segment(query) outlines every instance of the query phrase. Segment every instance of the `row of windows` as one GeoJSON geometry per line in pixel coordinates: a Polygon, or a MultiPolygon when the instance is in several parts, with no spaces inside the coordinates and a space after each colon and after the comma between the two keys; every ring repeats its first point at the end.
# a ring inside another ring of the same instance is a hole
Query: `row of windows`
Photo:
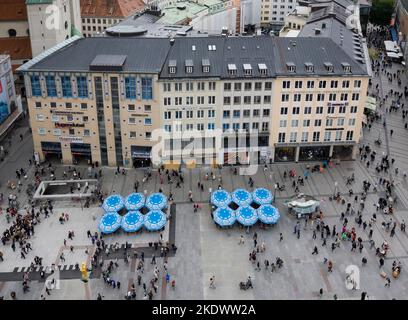
{"type": "MultiPolygon", "coordinates": [[[[183,119],[184,113],[183,111],[173,111],[175,112],[169,111],[165,111],[164,114],[164,119],[167,120],[173,119],[172,118],[174,114],[174,119],[183,119]]],[[[196,113],[196,118],[204,118],[205,114],[204,110],[197,110],[196,113]]],[[[188,110],[186,111],[185,112],[185,117],[188,118],[194,118],[194,113],[192,110],[188,110]]],[[[210,118],[214,118],[215,116],[215,110],[207,110],[207,117],[210,118]]]]}
{"type": "Polygon", "coordinates": [[[116,19],[111,19],[87,18],[82,18],[82,22],[83,24],[88,23],[89,25],[92,21],[93,24],[98,23],[96,24],[101,24],[101,23],[105,25],[107,24],[110,25],[115,24],[121,21],[122,20],[116,19]]]}
{"type": "MultiPolygon", "coordinates": [[[[143,108],[144,112],[151,112],[152,110],[151,105],[144,105],[143,108]]],[[[130,104],[127,106],[127,110],[130,111],[136,111],[136,106],[132,104],[130,104]]],[[[81,110],[85,110],[89,108],[88,107],[87,103],[81,103],[80,106],[81,110]]],[[[72,103],[68,102],[65,103],[65,108],[70,109],[72,108],[72,103]]],[[[40,102],[35,102],[35,108],[40,108],[42,107],[42,103],[40,102]]],[[[55,102],[50,102],[50,106],[51,108],[55,108],[57,107],[57,103],[55,102]]],[[[138,108],[141,109],[141,107],[138,108]]]]}
{"type": "MultiPolygon", "coordinates": [[[[326,97],[328,97],[328,101],[336,101],[339,96],[340,101],[348,101],[349,99],[349,94],[347,93],[342,93],[337,96],[337,94],[335,93],[331,93],[327,95],[326,96],[324,93],[320,93],[316,95],[317,101],[325,101],[326,97]]],[[[293,101],[296,102],[301,102],[302,100],[302,94],[296,93],[298,94],[293,94],[293,101]]],[[[305,101],[312,102],[315,96],[312,94],[306,94],[304,95],[305,101]]],[[[290,100],[290,95],[288,94],[282,94],[281,97],[281,101],[284,102],[289,102],[290,100]]],[[[358,101],[359,99],[359,93],[352,93],[351,96],[351,100],[354,101],[358,101]]]]}
{"type": "MultiPolygon", "coordinates": [[[[51,121],[54,122],[63,121],[64,119],[68,122],[74,122],[74,118],[73,115],[60,116],[58,115],[51,115],[51,121]]],[[[46,116],[45,116],[42,114],[36,114],[36,120],[41,122],[46,120],[46,116]]],[[[89,117],[87,116],[82,116],[82,122],[85,123],[89,121],[89,117]]],[[[76,118],[76,121],[79,121],[80,118],[76,118]]],[[[94,120],[93,118],[92,120],[94,120]]]]}
{"type": "MultiPolygon", "coordinates": [[[[327,113],[331,114],[336,113],[336,107],[334,106],[328,106],[327,109],[327,113]]],[[[318,106],[317,105],[315,114],[323,114],[324,110],[324,106],[318,106]]],[[[293,107],[292,109],[292,113],[293,115],[300,114],[301,107],[293,107]]],[[[281,107],[280,114],[283,115],[287,115],[288,113],[289,108],[287,107],[281,107]]],[[[346,113],[346,106],[341,106],[337,107],[337,112],[340,113],[346,113]]],[[[304,110],[304,114],[312,114],[312,107],[305,107],[304,110]]],[[[357,113],[357,106],[350,106],[349,112],[352,113],[357,113]]]]}
{"type": "MultiPolygon", "coordinates": [[[[299,127],[300,120],[294,119],[292,120],[291,121],[291,127],[299,127]]],[[[334,119],[330,118],[331,119],[326,119],[326,126],[329,127],[333,126],[335,122],[334,119]]],[[[344,118],[338,118],[336,122],[337,126],[344,126],[345,120],[344,118]]],[[[304,119],[303,122],[303,127],[309,127],[311,123],[311,119],[304,119]]],[[[280,120],[279,124],[280,128],[284,128],[287,127],[287,120],[280,120]]],[[[351,126],[355,126],[356,122],[356,118],[350,118],[348,121],[348,125],[351,126]]],[[[322,119],[315,119],[314,122],[314,126],[322,126],[322,119]]]]}
{"type": "MultiPolygon", "coordinates": [[[[91,135],[91,133],[89,129],[83,129],[83,131],[76,130],[78,131],[76,132],[74,128],[70,128],[68,131],[68,134],[72,136],[78,136],[82,135],[85,137],[90,137],[91,135]]],[[[61,134],[65,134],[65,131],[64,131],[60,129],[53,129],[52,134],[56,136],[60,136],[61,134]]],[[[47,133],[47,129],[45,128],[38,128],[38,134],[41,135],[46,135],[47,133]]]]}
{"type": "MultiPolygon", "coordinates": [[[[135,125],[137,124],[136,118],[134,117],[129,117],[128,120],[128,124],[135,125]]],[[[152,125],[152,119],[150,118],[144,118],[144,125],[152,125]]]]}
{"type": "MultiPolygon", "coordinates": [[[[260,7],[266,9],[270,8],[270,5],[263,5],[260,7]]],[[[280,5],[280,7],[279,5],[280,9],[285,9],[285,5],[280,5]]],[[[292,5],[288,5],[287,7],[288,9],[292,9],[293,7],[292,5]]],[[[275,8],[278,8],[278,5],[274,5],[271,7],[275,8]]],[[[265,14],[267,14],[270,12],[268,11],[264,11],[265,14]]]]}
{"type": "MultiPolygon", "coordinates": [[[[246,104],[256,104],[261,104],[262,102],[262,97],[260,96],[255,96],[254,95],[253,100],[251,96],[244,96],[243,99],[243,103],[246,104]]],[[[240,105],[242,100],[240,96],[239,96],[232,97],[234,99],[231,99],[231,97],[226,97],[223,98],[223,104],[226,105],[231,105],[231,100],[232,100],[234,105],[240,105]]],[[[267,96],[263,96],[263,104],[270,104],[271,102],[271,96],[269,95],[267,96]]]]}
{"type": "MultiPolygon", "coordinates": [[[[297,81],[290,82],[292,81],[282,81],[282,88],[285,89],[289,89],[291,88],[291,84],[294,82],[294,88],[298,89],[302,89],[303,87],[303,81],[299,80],[295,80],[297,81]]],[[[319,82],[318,80],[318,88],[325,89],[327,85],[328,81],[324,80],[320,80],[319,82]]],[[[306,88],[310,89],[315,87],[315,81],[311,80],[307,80],[309,81],[306,81],[306,88]]],[[[330,88],[338,88],[339,86],[339,81],[337,80],[331,80],[330,83],[330,88]]],[[[350,86],[350,81],[348,80],[343,80],[342,83],[342,88],[349,88],[350,86]]],[[[361,80],[354,80],[354,88],[360,88],[361,86],[361,80]]]]}
{"type": "MultiPolygon", "coordinates": [[[[144,77],[141,80],[142,86],[141,91],[142,89],[141,95],[143,100],[149,100],[153,99],[153,95],[152,78],[144,77]]],[[[86,76],[77,76],[76,79],[77,92],[79,98],[88,98],[88,82],[86,76]]],[[[136,99],[136,77],[125,77],[125,94],[127,99],[136,99]]],[[[60,79],[61,82],[62,96],[66,98],[72,98],[73,96],[71,80],[71,76],[61,76],[60,79]]],[[[47,95],[50,97],[56,97],[57,95],[55,76],[49,75],[45,76],[45,81],[47,89],[47,95]]],[[[31,81],[32,96],[38,97],[42,95],[42,93],[40,81],[40,77],[37,75],[33,75],[30,77],[31,81]]]]}
{"type": "MultiPolygon", "coordinates": [[[[235,118],[240,118],[241,116],[241,110],[233,110],[232,113],[232,117],[235,118]]],[[[252,112],[252,117],[259,117],[261,114],[261,110],[259,109],[253,109],[252,112]]],[[[247,109],[244,109],[242,113],[243,117],[251,117],[251,110],[247,109]]],[[[231,111],[229,110],[224,110],[223,113],[223,118],[230,118],[231,116],[231,111]]],[[[267,117],[269,117],[270,113],[270,109],[263,109],[262,112],[262,116],[267,117]]]]}
{"type": "MultiPolygon", "coordinates": [[[[263,132],[265,132],[269,131],[269,122],[264,122],[260,123],[256,122],[253,122],[251,127],[250,123],[242,123],[242,129],[245,130],[250,130],[250,129],[252,126],[252,130],[258,130],[261,128],[262,133],[263,132]]],[[[230,131],[231,129],[234,131],[242,130],[241,129],[241,124],[239,123],[232,123],[232,127],[230,123],[223,123],[223,132],[230,131]]]]}
{"type": "MultiPolygon", "coordinates": [[[[125,93],[126,99],[136,99],[137,94],[136,89],[136,77],[125,77],[125,93]]],[[[141,94],[143,100],[148,100],[153,99],[153,97],[152,78],[148,78],[144,77],[141,80],[142,86],[142,90],[141,94]]]]}
{"type": "Polygon", "coordinates": [[[200,123],[196,124],[185,124],[185,126],[182,124],[168,125],[164,125],[164,130],[168,132],[170,132],[175,131],[180,132],[184,130],[190,131],[195,130],[201,131],[205,130],[204,128],[206,127],[207,130],[214,130],[215,128],[215,123],[209,123],[205,126],[205,124],[203,123],[200,123]]]}
{"type": "Polygon", "coordinates": [[[105,27],[97,26],[99,27],[93,26],[91,29],[91,26],[86,26],[88,27],[83,26],[82,28],[84,35],[86,31],[92,31],[97,32],[95,31],[101,32],[106,30],[107,29],[106,25],[105,27]]]}
{"type": "MultiPolygon", "coordinates": [[[[201,91],[205,91],[206,89],[206,82],[197,82],[195,87],[194,82],[188,82],[183,84],[182,82],[178,82],[174,83],[174,91],[179,92],[184,90],[189,91],[195,91],[193,90],[201,91]]],[[[163,83],[163,91],[166,92],[171,92],[172,90],[172,83],[163,83]]],[[[216,90],[216,81],[212,81],[207,83],[208,85],[208,90],[212,91],[216,90]]]]}
{"type": "Polygon", "coordinates": [[[272,82],[268,81],[269,82],[254,82],[256,83],[248,82],[243,82],[243,87],[241,82],[229,83],[224,83],[224,91],[228,91],[227,92],[232,90],[232,88],[236,91],[242,91],[242,87],[246,91],[251,91],[253,87],[254,91],[261,91],[263,90],[268,91],[272,90],[272,82]]]}
{"type": "MultiPolygon", "coordinates": [[[[71,136],[79,136],[83,135],[85,137],[90,137],[91,133],[89,129],[84,129],[82,132],[78,130],[79,131],[75,132],[75,129],[69,129],[68,134],[71,136]]],[[[66,132],[60,129],[53,129],[52,134],[55,136],[60,136],[66,132]]],[[[41,135],[46,135],[47,133],[47,129],[45,128],[38,128],[38,134],[41,135]]],[[[129,138],[133,139],[137,138],[137,136],[136,131],[130,131],[129,134],[129,138]]],[[[147,132],[146,131],[145,136],[146,140],[151,138],[151,132],[147,132]]],[[[140,134],[141,138],[143,135],[140,134]]]]}
{"type": "MultiPolygon", "coordinates": [[[[174,100],[174,105],[179,106],[183,105],[183,97],[175,97],[174,100]]],[[[208,96],[207,99],[207,103],[210,105],[214,105],[216,102],[216,97],[214,96],[208,96]]],[[[197,104],[202,106],[205,102],[205,97],[203,96],[198,96],[200,97],[196,97],[197,104]]],[[[164,106],[168,106],[172,105],[172,98],[170,97],[165,97],[164,100],[164,106]]],[[[185,104],[188,105],[193,105],[194,101],[194,97],[186,97],[185,104]]]]}
{"type": "MultiPolygon", "coordinates": [[[[293,3],[294,0],[279,0],[281,1],[277,0],[273,0],[274,3],[280,2],[285,3],[289,3],[287,2],[292,3],[293,3]]],[[[262,2],[272,2],[272,0],[262,0],[262,2]]]]}
{"type": "MultiPolygon", "coordinates": [[[[335,136],[334,137],[334,141],[341,141],[343,137],[343,131],[337,131],[332,135],[332,131],[325,131],[324,137],[323,141],[332,141],[332,136],[335,136]]],[[[291,132],[289,138],[289,142],[292,143],[298,142],[298,133],[296,132],[291,132]]],[[[321,141],[321,137],[320,132],[317,131],[312,133],[312,142],[317,142],[321,141]]],[[[287,142],[286,139],[286,133],[282,132],[280,132],[278,137],[278,141],[279,143],[283,143],[287,142]]],[[[300,142],[309,142],[309,132],[302,132],[300,142]]],[[[346,134],[346,141],[350,141],[353,140],[353,131],[347,131],[346,134]]]]}

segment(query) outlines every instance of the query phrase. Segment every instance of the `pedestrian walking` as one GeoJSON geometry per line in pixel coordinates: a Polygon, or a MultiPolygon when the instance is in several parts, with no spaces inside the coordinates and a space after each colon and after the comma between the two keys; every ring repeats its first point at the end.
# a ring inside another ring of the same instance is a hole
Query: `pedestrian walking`
{"type": "Polygon", "coordinates": [[[238,245],[239,244],[240,245],[244,244],[245,240],[244,242],[244,237],[245,236],[241,235],[239,241],[238,245]]]}
{"type": "Polygon", "coordinates": [[[210,283],[209,287],[213,289],[215,289],[215,277],[214,275],[210,277],[210,283]]]}
{"type": "Polygon", "coordinates": [[[317,254],[316,255],[318,254],[318,250],[317,246],[314,246],[314,248],[312,254],[313,255],[317,254]]]}
{"type": "Polygon", "coordinates": [[[328,272],[332,272],[333,267],[333,263],[330,259],[328,262],[328,272]]]}
{"type": "Polygon", "coordinates": [[[385,259],[381,258],[379,260],[379,267],[382,268],[384,264],[384,260],[385,259]]]}

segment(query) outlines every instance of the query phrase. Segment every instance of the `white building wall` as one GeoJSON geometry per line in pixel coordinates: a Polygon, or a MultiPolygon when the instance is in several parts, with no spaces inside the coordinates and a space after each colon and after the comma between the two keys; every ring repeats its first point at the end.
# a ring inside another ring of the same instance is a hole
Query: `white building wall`
{"type": "MultiPolygon", "coordinates": [[[[70,1],[66,0],[54,0],[53,4],[33,5],[28,5],[27,10],[31,40],[31,44],[33,56],[34,57],[47,50],[59,43],[70,37],[71,33],[71,10],[70,1]]],[[[81,30],[80,25],[78,30],[81,30]]]]}
{"type": "Polygon", "coordinates": [[[70,0],[70,9],[71,21],[71,25],[75,27],[76,30],[81,31],[82,28],[81,17],[80,0],[70,0]]]}
{"type": "Polygon", "coordinates": [[[195,30],[199,30],[203,32],[216,33],[221,33],[223,27],[227,27],[232,33],[236,33],[236,26],[237,8],[233,7],[212,15],[203,16],[198,19],[193,20],[192,24],[195,30]]]}
{"type": "Polygon", "coordinates": [[[26,37],[30,35],[26,32],[29,28],[28,22],[26,21],[1,21],[0,24],[0,38],[8,38],[9,36],[8,30],[10,29],[14,29],[17,33],[16,37],[26,37]]]}
{"type": "Polygon", "coordinates": [[[244,30],[244,26],[249,24],[254,25],[259,28],[261,21],[261,0],[241,0],[241,32],[244,30]]]}
{"type": "Polygon", "coordinates": [[[276,24],[283,25],[284,23],[285,16],[292,12],[298,4],[296,0],[262,0],[261,16],[262,14],[261,20],[262,24],[276,24]]]}
{"type": "Polygon", "coordinates": [[[113,17],[89,17],[83,16],[82,19],[82,29],[81,31],[84,37],[90,37],[99,33],[103,33],[106,29],[114,25],[115,25],[123,20],[123,18],[113,17]]]}
{"type": "Polygon", "coordinates": [[[2,89],[5,93],[5,96],[7,100],[7,107],[9,113],[10,111],[10,104],[12,101],[16,102],[16,95],[12,70],[11,60],[9,55],[0,55],[0,80],[2,83],[2,89]]]}

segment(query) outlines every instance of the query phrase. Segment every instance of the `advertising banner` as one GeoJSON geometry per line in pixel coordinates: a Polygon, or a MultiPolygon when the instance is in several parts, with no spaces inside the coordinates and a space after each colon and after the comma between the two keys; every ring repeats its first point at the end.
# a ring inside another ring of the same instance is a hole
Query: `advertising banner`
{"type": "Polygon", "coordinates": [[[8,98],[7,85],[5,77],[1,77],[3,78],[0,78],[0,124],[4,122],[7,118],[9,115],[9,105],[8,98]]]}

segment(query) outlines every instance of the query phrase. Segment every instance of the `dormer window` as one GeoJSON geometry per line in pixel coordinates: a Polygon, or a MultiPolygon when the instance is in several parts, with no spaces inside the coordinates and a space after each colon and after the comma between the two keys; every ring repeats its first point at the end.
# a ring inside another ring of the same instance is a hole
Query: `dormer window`
{"type": "Polygon", "coordinates": [[[177,61],[175,60],[170,60],[169,63],[169,72],[170,74],[174,74],[176,73],[177,61]]]}
{"type": "Polygon", "coordinates": [[[188,58],[185,62],[186,73],[193,73],[193,66],[194,68],[193,60],[189,59],[188,58]]]}
{"type": "Polygon", "coordinates": [[[252,75],[252,68],[250,64],[243,64],[244,72],[245,75],[248,76],[252,75]]]}
{"type": "Polygon", "coordinates": [[[260,75],[265,75],[263,76],[267,75],[267,68],[266,64],[260,63],[262,64],[258,64],[258,67],[260,75]]]}
{"type": "Polygon", "coordinates": [[[237,68],[235,64],[228,64],[228,74],[233,76],[237,74],[237,68]]]}
{"type": "Polygon", "coordinates": [[[305,63],[305,68],[306,72],[313,73],[314,71],[314,65],[312,63],[308,62],[305,63]]]}
{"type": "Polygon", "coordinates": [[[296,71],[296,66],[293,62],[289,62],[285,65],[287,66],[287,70],[291,73],[295,73],[296,71]]]}
{"type": "Polygon", "coordinates": [[[351,72],[351,68],[350,64],[346,63],[342,63],[342,67],[344,72],[349,73],[351,72]]]}
{"type": "Polygon", "coordinates": [[[328,62],[327,62],[325,63],[324,63],[326,71],[329,72],[333,72],[334,70],[334,68],[332,64],[328,62]]]}
{"type": "Polygon", "coordinates": [[[205,73],[209,73],[210,71],[210,63],[209,59],[202,59],[202,72],[205,73]]]}

